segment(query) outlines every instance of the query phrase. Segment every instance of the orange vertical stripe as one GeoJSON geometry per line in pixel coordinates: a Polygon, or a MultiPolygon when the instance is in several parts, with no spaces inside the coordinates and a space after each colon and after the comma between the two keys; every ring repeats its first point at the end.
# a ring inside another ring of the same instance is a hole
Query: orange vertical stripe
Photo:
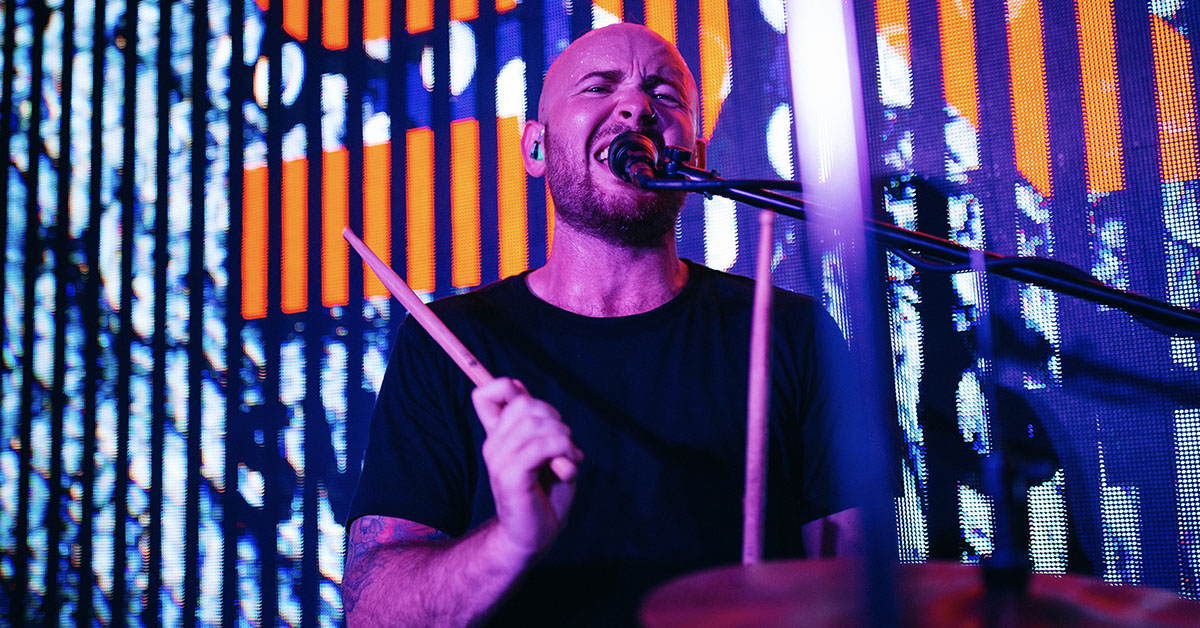
{"type": "Polygon", "coordinates": [[[435,287],[434,208],[434,189],[435,181],[433,131],[427,127],[409,129],[406,133],[406,246],[408,283],[414,291],[433,292],[435,287]]]}
{"type": "Polygon", "coordinates": [[[451,223],[452,241],[451,280],[454,287],[459,288],[477,286],[481,281],[480,257],[481,240],[479,207],[480,209],[479,132],[478,120],[464,119],[451,122],[451,223]]]}
{"type": "Polygon", "coordinates": [[[302,42],[307,40],[308,32],[308,0],[283,0],[283,28],[296,39],[302,42]]]}
{"type": "Polygon", "coordinates": [[[1125,188],[1120,112],[1120,97],[1117,77],[1115,32],[1112,0],[1079,0],[1077,4],[1078,34],[1081,68],[1086,158],[1086,173],[1089,190],[1094,193],[1106,193],[1125,188]]]}
{"type": "Polygon", "coordinates": [[[1176,182],[1191,181],[1200,178],[1200,162],[1197,145],[1197,116],[1195,96],[1196,86],[1192,71],[1192,53],[1190,44],[1185,36],[1164,20],[1152,14],[1151,19],[1159,132],[1163,182],[1176,182]]]}
{"type": "MultiPolygon", "coordinates": [[[[363,167],[363,219],[364,241],[385,264],[391,264],[391,219],[390,142],[364,146],[363,167]]],[[[388,297],[388,291],[374,274],[364,264],[364,292],[367,297],[388,297]]]]}
{"type": "Polygon", "coordinates": [[[308,177],[307,159],[283,160],[281,173],[282,201],[282,212],[281,267],[282,271],[281,310],[285,313],[301,312],[307,309],[308,249],[308,177]]]}
{"type": "Polygon", "coordinates": [[[245,320],[263,318],[267,315],[267,250],[268,246],[267,203],[267,185],[268,169],[265,165],[243,170],[243,196],[241,274],[242,315],[245,320]]]}
{"type": "Polygon", "coordinates": [[[391,4],[390,0],[364,0],[363,40],[390,39],[390,23],[391,19],[390,12],[391,4]]]}
{"type": "Polygon", "coordinates": [[[702,138],[707,141],[711,138],[722,106],[731,89],[732,73],[728,6],[726,0],[700,0],[699,9],[699,21],[701,80],[700,89],[702,138]]]}
{"type": "Polygon", "coordinates": [[[676,34],[677,16],[675,0],[645,0],[645,26],[652,30],[674,45],[676,44],[676,34]]]}
{"type": "Polygon", "coordinates": [[[342,229],[348,225],[348,152],[344,147],[329,151],[323,151],[322,162],[322,233],[321,260],[322,306],[327,307],[348,305],[349,297],[348,275],[349,268],[348,245],[342,235],[342,229]]]}
{"type": "Polygon", "coordinates": [[[939,0],[939,20],[942,48],[943,85],[946,102],[952,107],[978,131],[979,125],[976,59],[976,44],[974,26],[973,0],[939,0]]]}
{"type": "Polygon", "coordinates": [[[604,10],[616,17],[619,20],[623,20],[623,0],[593,0],[593,6],[604,10]]]}
{"type": "Polygon", "coordinates": [[[433,27],[433,0],[407,0],[406,7],[406,29],[408,33],[414,34],[431,30],[433,27]]]}
{"type": "Polygon", "coordinates": [[[907,64],[911,65],[911,50],[908,0],[877,0],[875,4],[876,12],[876,26],[878,35],[893,49],[901,53],[907,64]]]}
{"type": "Polygon", "coordinates": [[[517,0],[495,0],[495,9],[497,13],[504,13],[516,7],[518,3],[517,0]]]}
{"type": "Polygon", "coordinates": [[[1052,192],[1043,43],[1041,0],[1008,0],[1007,7],[1008,40],[1012,91],[1012,108],[1016,166],[1021,175],[1045,198],[1051,197],[1052,192]]]}
{"type": "Polygon", "coordinates": [[[348,11],[347,0],[322,0],[322,41],[325,48],[332,50],[344,49],[348,47],[348,11]]]}
{"type": "Polygon", "coordinates": [[[499,276],[503,278],[522,272],[528,268],[528,236],[526,179],[520,143],[521,137],[520,120],[515,116],[497,118],[497,160],[499,268],[499,276]]]}
{"type": "Polygon", "coordinates": [[[269,10],[269,0],[255,0],[257,5],[262,12],[265,12],[269,10]]]}
{"type": "Polygon", "coordinates": [[[546,251],[547,259],[551,255],[555,226],[555,213],[554,202],[548,185],[545,186],[546,208],[546,222],[547,226],[546,233],[546,251]]]}
{"type": "Polygon", "coordinates": [[[450,19],[458,21],[465,21],[472,20],[478,17],[478,0],[451,0],[450,5],[450,19]]]}

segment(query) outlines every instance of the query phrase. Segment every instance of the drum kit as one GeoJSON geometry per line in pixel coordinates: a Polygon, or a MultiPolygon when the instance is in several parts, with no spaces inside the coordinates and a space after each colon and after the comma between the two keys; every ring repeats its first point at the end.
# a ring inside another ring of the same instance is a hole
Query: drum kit
{"type": "MultiPolygon", "coordinates": [[[[641,606],[640,621],[649,628],[758,628],[769,627],[841,628],[868,627],[875,628],[1118,628],[1200,628],[1200,602],[1184,599],[1173,592],[1145,587],[1115,586],[1099,579],[1080,575],[1030,573],[1023,552],[1006,533],[997,534],[995,551],[981,566],[946,562],[915,564],[866,564],[864,560],[845,558],[762,562],[763,490],[765,484],[766,338],[769,334],[770,285],[771,213],[764,210],[756,274],[755,315],[752,323],[743,565],[716,568],[678,578],[654,590],[641,606]],[[890,582],[890,599],[878,604],[867,591],[890,582]]],[[[997,529],[1010,532],[1014,527],[1010,482],[1003,449],[998,442],[980,470],[988,493],[994,497],[997,529]]]]}
{"type": "MultiPolygon", "coordinates": [[[[890,625],[904,628],[974,628],[1014,626],[1024,628],[1179,628],[1200,626],[1200,603],[1180,598],[1176,593],[1147,587],[1115,586],[1095,578],[1076,575],[1032,574],[1024,591],[1006,600],[988,594],[981,567],[947,562],[894,565],[897,612],[890,625]]],[[[867,613],[871,606],[862,587],[864,564],[851,558],[770,562],[718,568],[678,578],[653,591],[642,606],[640,619],[647,628],[759,628],[767,627],[846,628],[872,625],[867,613]]]]}

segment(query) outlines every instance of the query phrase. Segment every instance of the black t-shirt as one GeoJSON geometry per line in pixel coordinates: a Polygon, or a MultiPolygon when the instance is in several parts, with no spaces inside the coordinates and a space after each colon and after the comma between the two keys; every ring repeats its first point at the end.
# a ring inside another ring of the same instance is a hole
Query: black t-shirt
{"type": "MultiPolygon", "coordinates": [[[[752,281],[689,263],[689,281],[675,299],[649,312],[626,317],[594,318],[573,314],[544,302],[528,291],[524,274],[431,304],[435,312],[493,374],[521,379],[532,395],[557,407],[585,458],[579,469],[575,498],[566,525],[550,550],[503,606],[493,625],[634,625],[635,610],[644,594],[670,576],[740,560],[747,387],[752,281]]],[[[481,449],[485,434],[470,401],[471,382],[410,317],[400,327],[373,416],[362,475],[351,507],[350,521],[365,514],[396,517],[426,524],[457,538],[494,516],[494,505],[481,449]]],[[[832,320],[811,298],[778,289],[774,293],[766,551],[768,557],[801,556],[800,527],[806,522],[856,505],[852,488],[846,488],[838,456],[857,434],[848,396],[844,342],[832,320]]]]}

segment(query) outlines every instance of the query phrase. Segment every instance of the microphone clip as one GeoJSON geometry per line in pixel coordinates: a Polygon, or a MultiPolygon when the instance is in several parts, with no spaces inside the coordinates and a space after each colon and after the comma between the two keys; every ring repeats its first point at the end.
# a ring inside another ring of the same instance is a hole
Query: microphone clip
{"type": "Polygon", "coordinates": [[[692,160],[692,152],[684,148],[676,146],[667,146],[663,152],[663,161],[664,171],[671,176],[677,176],[679,173],[679,167],[692,160]]]}
{"type": "MultiPolygon", "coordinates": [[[[664,149],[661,163],[664,174],[668,177],[674,179],[683,179],[684,175],[681,170],[686,167],[693,157],[692,151],[678,146],[666,146],[664,149]]],[[[713,193],[708,190],[699,190],[699,193],[709,200],[713,199],[713,193]]],[[[714,177],[719,176],[716,170],[712,170],[710,174],[714,177]]]]}

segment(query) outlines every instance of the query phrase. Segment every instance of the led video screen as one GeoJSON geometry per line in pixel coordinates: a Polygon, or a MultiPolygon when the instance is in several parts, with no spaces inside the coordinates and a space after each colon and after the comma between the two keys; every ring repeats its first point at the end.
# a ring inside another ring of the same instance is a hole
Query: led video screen
{"type": "MultiPolygon", "coordinates": [[[[340,626],[345,522],[394,328],[404,313],[340,237],[349,225],[426,299],[448,296],[542,265],[553,245],[554,213],[543,179],[526,177],[519,150],[521,124],[536,113],[542,75],[571,39],[615,20],[643,23],[677,45],[699,81],[701,136],[709,141],[708,163],[730,177],[796,178],[790,67],[808,61],[789,53],[784,0],[351,1],[347,0],[4,0],[0,14],[0,149],[8,154],[0,226],[4,249],[0,314],[0,615],[10,624],[340,626]]],[[[1010,0],[878,0],[854,3],[876,217],[1005,254],[1063,259],[1107,283],[1192,308],[1200,307],[1200,162],[1197,145],[1196,1],[1010,0]]],[[[1150,330],[1123,313],[1008,280],[928,273],[890,255],[880,273],[894,374],[899,559],[977,561],[993,547],[992,508],[978,481],[978,464],[994,438],[1009,438],[1028,459],[1027,511],[1019,516],[1035,570],[1081,572],[1200,596],[1200,343],[1150,330]],[[977,344],[983,308],[991,310],[995,356],[977,344]]],[[[725,199],[691,197],[675,229],[681,255],[715,268],[751,274],[757,211],[725,199]]],[[[837,254],[815,249],[805,224],[776,222],[776,283],[818,297],[844,326],[837,254]]]]}

